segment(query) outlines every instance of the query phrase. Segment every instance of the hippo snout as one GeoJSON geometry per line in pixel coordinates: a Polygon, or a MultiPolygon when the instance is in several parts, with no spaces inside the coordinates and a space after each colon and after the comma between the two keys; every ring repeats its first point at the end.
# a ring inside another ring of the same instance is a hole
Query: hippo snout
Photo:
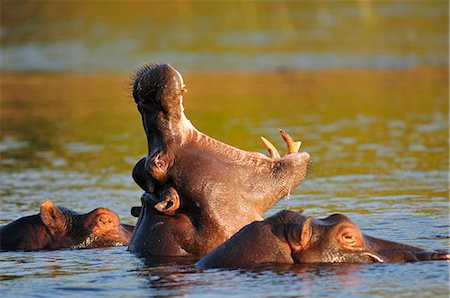
{"type": "Polygon", "coordinates": [[[158,203],[158,200],[155,194],[153,193],[146,192],[142,194],[141,199],[142,206],[153,206],[158,203]]]}

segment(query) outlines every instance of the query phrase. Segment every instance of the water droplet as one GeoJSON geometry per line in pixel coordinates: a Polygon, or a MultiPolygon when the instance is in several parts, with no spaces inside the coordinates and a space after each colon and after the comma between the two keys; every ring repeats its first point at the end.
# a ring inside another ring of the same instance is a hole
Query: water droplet
{"type": "Polygon", "coordinates": [[[288,193],[285,197],[285,201],[289,201],[290,200],[291,190],[290,188],[288,192],[288,193]]]}

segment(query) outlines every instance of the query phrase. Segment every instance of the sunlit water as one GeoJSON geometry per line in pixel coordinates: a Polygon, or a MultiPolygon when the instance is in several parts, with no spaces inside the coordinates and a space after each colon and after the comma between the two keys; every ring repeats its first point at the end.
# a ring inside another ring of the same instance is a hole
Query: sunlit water
{"type": "MultiPolygon", "coordinates": [[[[367,234],[428,249],[449,249],[448,22],[448,2],[444,1],[257,1],[223,2],[220,9],[210,1],[135,2],[71,1],[1,1],[0,104],[1,135],[0,142],[0,226],[25,215],[38,213],[40,202],[48,197],[58,204],[84,213],[101,206],[115,210],[124,223],[135,224],[129,208],[138,204],[141,192],[131,179],[131,168],[146,152],[146,143],[138,112],[130,95],[128,73],[144,61],[163,60],[170,62],[184,74],[188,92],[185,98],[186,113],[196,127],[215,138],[246,150],[265,152],[259,138],[264,135],[284,153],[285,146],[276,129],[281,127],[303,143],[302,150],[310,152],[313,163],[307,180],[266,213],[267,217],[282,209],[305,210],[306,214],[322,218],[337,212],[345,213],[367,234]],[[95,74],[111,70],[119,75],[95,74]]],[[[242,296],[306,296],[449,297],[449,262],[387,264],[266,266],[249,270],[198,270],[192,260],[143,260],[127,252],[125,246],[106,249],[0,253],[0,297],[43,297],[242,296]]]]}

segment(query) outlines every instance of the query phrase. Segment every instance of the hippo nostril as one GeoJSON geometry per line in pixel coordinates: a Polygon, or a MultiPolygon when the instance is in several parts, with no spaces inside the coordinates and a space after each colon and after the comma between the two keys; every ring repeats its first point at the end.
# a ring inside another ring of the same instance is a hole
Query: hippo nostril
{"type": "Polygon", "coordinates": [[[154,194],[146,192],[141,197],[142,206],[143,205],[150,205],[154,206],[158,202],[154,194]]]}
{"type": "Polygon", "coordinates": [[[430,260],[450,260],[450,253],[446,252],[434,252],[436,253],[432,253],[430,257],[430,260]]]}
{"type": "Polygon", "coordinates": [[[141,206],[135,206],[131,208],[130,212],[133,217],[139,217],[141,210],[141,206]]]}
{"type": "Polygon", "coordinates": [[[166,209],[166,210],[170,208],[174,205],[173,201],[169,201],[164,209],[166,209]]]}

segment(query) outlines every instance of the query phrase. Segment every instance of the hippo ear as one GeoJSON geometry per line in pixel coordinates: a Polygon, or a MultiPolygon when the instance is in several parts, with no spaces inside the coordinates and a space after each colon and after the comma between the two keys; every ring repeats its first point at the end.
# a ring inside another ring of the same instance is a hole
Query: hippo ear
{"type": "Polygon", "coordinates": [[[312,217],[308,217],[303,224],[301,234],[300,244],[303,249],[307,247],[309,244],[311,239],[312,233],[312,228],[311,223],[313,218],[312,217]]]}
{"type": "Polygon", "coordinates": [[[47,226],[52,234],[57,232],[63,230],[65,225],[65,217],[63,213],[55,206],[54,205],[51,200],[48,199],[41,203],[40,208],[40,215],[41,219],[45,226],[47,226]]]}
{"type": "Polygon", "coordinates": [[[290,246],[293,251],[298,251],[306,248],[309,244],[311,237],[311,222],[312,218],[310,217],[306,219],[303,225],[299,224],[292,225],[288,226],[286,233],[286,238],[290,246]]]}

